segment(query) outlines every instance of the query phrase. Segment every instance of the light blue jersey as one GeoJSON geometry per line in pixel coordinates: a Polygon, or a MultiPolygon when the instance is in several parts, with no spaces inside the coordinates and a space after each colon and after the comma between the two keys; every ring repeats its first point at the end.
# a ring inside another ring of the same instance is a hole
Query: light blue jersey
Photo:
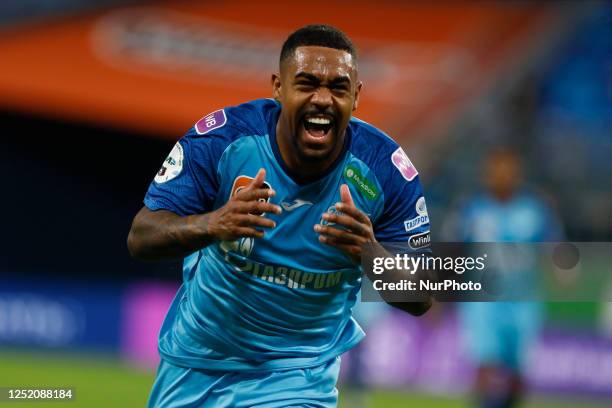
{"type": "MultiPolygon", "coordinates": [[[[477,364],[499,364],[514,370],[523,370],[528,349],[538,335],[542,317],[542,307],[536,302],[469,302],[458,305],[465,343],[469,355],[477,364]]],[[[499,201],[488,195],[477,196],[464,205],[459,215],[458,232],[461,239],[466,242],[513,242],[518,243],[555,241],[561,237],[560,227],[550,208],[535,195],[523,192],[504,202],[499,201]]],[[[518,287],[524,292],[538,290],[536,277],[538,265],[534,263],[536,258],[525,255],[510,259],[504,267],[504,279],[512,281],[511,286],[518,287]]]]}
{"type": "Polygon", "coordinates": [[[543,201],[533,194],[523,192],[504,202],[499,201],[488,195],[480,195],[466,203],[460,212],[459,234],[463,241],[470,242],[547,242],[559,239],[561,234],[559,225],[551,210],[543,201]]]}
{"type": "Polygon", "coordinates": [[[159,346],[161,358],[176,366],[221,371],[269,371],[313,367],[327,363],[359,342],[365,334],[350,315],[361,283],[361,267],[339,250],[321,243],[312,226],[322,222],[322,213],[335,211],[334,206],[340,199],[340,184],[348,184],[357,207],[368,215],[373,223],[377,240],[384,242],[408,242],[411,237],[429,231],[429,221],[417,171],[403,151],[394,141],[371,125],[356,119],[350,120],[343,152],[326,175],[317,181],[300,185],[288,175],[276,142],[275,131],[281,105],[272,100],[263,99],[217,111],[205,116],[177,143],[150,187],[144,203],[151,210],[165,209],[181,215],[206,213],[223,206],[235,192],[249,183],[261,167],[266,169],[266,184],[277,192],[270,200],[284,209],[281,214],[264,214],[278,225],[266,231],[263,239],[245,238],[231,242],[216,242],[186,258],[184,262],[184,283],[172,305],[160,333],[159,346]]]}

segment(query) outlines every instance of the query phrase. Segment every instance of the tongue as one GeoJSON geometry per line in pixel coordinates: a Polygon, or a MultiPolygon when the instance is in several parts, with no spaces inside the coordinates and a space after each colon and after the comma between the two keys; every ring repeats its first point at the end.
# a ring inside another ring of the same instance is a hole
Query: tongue
{"type": "Polygon", "coordinates": [[[318,128],[309,128],[311,129],[307,129],[308,133],[312,136],[317,138],[321,138],[325,136],[326,132],[325,133],[324,129],[318,128]]]}

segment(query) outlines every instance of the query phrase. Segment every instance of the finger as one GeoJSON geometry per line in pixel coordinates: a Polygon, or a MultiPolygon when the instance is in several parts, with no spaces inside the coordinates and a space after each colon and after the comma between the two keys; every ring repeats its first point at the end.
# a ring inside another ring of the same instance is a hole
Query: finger
{"type": "Polygon", "coordinates": [[[248,213],[262,215],[260,214],[268,213],[281,214],[282,210],[280,206],[268,202],[256,201],[247,201],[242,210],[242,212],[246,212],[248,213]]]}
{"type": "Polygon", "coordinates": [[[347,214],[360,222],[364,224],[371,225],[371,222],[368,216],[356,207],[353,205],[349,205],[343,202],[339,203],[336,203],[335,208],[339,211],[343,213],[347,214]]]}
{"type": "Polygon", "coordinates": [[[235,196],[235,200],[246,201],[252,201],[262,199],[266,200],[271,197],[275,195],[275,190],[265,188],[249,189],[246,188],[239,191],[235,196]]]}
{"type": "Polygon", "coordinates": [[[363,236],[350,232],[336,228],[328,226],[324,226],[317,224],[314,228],[315,231],[322,235],[335,240],[342,243],[348,244],[352,244],[360,246],[366,243],[367,239],[363,236]]]}
{"type": "Polygon", "coordinates": [[[258,230],[254,228],[246,227],[238,227],[240,228],[236,228],[235,233],[237,237],[237,238],[244,237],[263,238],[264,236],[264,231],[258,230]]]}
{"type": "Polygon", "coordinates": [[[249,214],[243,214],[241,215],[236,215],[236,221],[241,225],[251,226],[255,226],[267,228],[272,228],[276,227],[276,223],[269,219],[257,215],[249,214]]]}
{"type": "Polygon", "coordinates": [[[252,189],[259,188],[263,185],[264,179],[265,181],[266,172],[264,168],[260,168],[257,173],[254,179],[247,185],[247,189],[252,189]]]}
{"type": "Polygon", "coordinates": [[[361,246],[357,245],[348,244],[337,241],[336,239],[323,236],[319,236],[319,241],[323,243],[337,248],[341,250],[349,255],[353,257],[357,257],[361,255],[362,251],[361,246]]]}
{"type": "Polygon", "coordinates": [[[343,214],[338,214],[326,213],[321,217],[329,223],[333,223],[344,226],[356,233],[362,235],[366,234],[369,225],[361,223],[351,216],[343,214]]]}
{"type": "Polygon", "coordinates": [[[352,198],[349,188],[347,184],[343,184],[340,186],[340,190],[341,202],[346,204],[349,206],[356,207],[352,198]]]}

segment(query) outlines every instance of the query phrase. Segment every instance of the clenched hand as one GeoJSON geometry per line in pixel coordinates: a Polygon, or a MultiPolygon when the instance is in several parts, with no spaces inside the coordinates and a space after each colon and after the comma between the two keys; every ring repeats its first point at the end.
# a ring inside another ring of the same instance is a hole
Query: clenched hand
{"type": "Polygon", "coordinates": [[[231,241],[243,237],[250,237],[261,238],[265,235],[261,228],[275,228],[276,222],[261,216],[266,213],[280,214],[282,209],[278,206],[266,201],[276,194],[274,190],[263,187],[266,173],[262,167],[248,186],[239,191],[222,207],[210,213],[207,229],[210,235],[221,241],[231,241]]]}
{"type": "Polygon", "coordinates": [[[322,218],[329,223],[333,223],[344,227],[347,229],[342,229],[329,225],[324,225],[316,224],[313,229],[320,234],[319,241],[325,244],[338,248],[349,255],[356,262],[361,262],[362,249],[363,245],[369,242],[376,242],[374,235],[372,224],[368,216],[357,208],[351,196],[348,186],[344,183],[340,189],[341,202],[336,203],[335,207],[340,213],[336,214],[324,213],[322,218]]]}

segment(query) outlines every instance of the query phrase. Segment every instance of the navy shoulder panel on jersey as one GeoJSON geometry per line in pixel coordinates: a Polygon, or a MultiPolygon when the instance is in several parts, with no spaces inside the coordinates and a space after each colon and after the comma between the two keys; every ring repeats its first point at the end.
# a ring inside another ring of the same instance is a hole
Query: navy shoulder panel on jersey
{"type": "Polygon", "coordinates": [[[372,125],[358,119],[352,118],[350,124],[353,137],[350,149],[352,154],[361,160],[372,169],[383,190],[384,206],[382,213],[374,222],[376,238],[382,242],[405,242],[415,235],[422,234],[429,230],[429,222],[422,187],[420,183],[417,170],[403,150],[396,142],[383,132],[372,125]]]}
{"type": "Polygon", "coordinates": [[[260,134],[265,135],[268,130],[267,118],[271,111],[278,109],[278,105],[274,100],[260,99],[240,105],[217,110],[201,118],[176,144],[158,172],[150,186],[144,200],[145,205],[152,210],[166,209],[180,215],[200,214],[212,210],[220,182],[218,178],[217,166],[225,149],[237,139],[243,136],[260,134]]]}
{"type": "Polygon", "coordinates": [[[225,109],[228,118],[228,122],[234,126],[239,128],[243,131],[245,135],[266,135],[270,129],[270,120],[273,116],[273,113],[280,109],[280,104],[273,99],[265,98],[255,100],[225,109]]]}

